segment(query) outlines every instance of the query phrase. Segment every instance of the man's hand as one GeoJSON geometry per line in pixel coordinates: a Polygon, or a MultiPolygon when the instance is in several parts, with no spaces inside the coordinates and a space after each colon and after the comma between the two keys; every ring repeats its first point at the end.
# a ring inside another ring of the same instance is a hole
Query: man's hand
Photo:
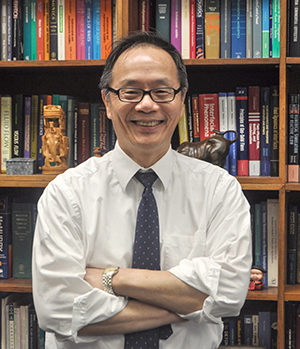
{"type": "Polygon", "coordinates": [[[105,268],[86,268],[86,273],[84,279],[86,281],[93,287],[96,288],[103,290],[102,283],[102,277],[104,269],[105,268]]]}

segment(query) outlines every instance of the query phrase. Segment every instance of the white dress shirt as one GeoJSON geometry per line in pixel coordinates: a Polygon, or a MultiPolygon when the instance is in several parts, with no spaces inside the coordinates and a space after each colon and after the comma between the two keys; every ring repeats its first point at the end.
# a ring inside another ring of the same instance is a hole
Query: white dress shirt
{"type": "MultiPolygon", "coordinates": [[[[104,267],[113,265],[125,268],[131,267],[137,209],[144,188],[133,176],[141,168],[119,148],[118,143],[114,149],[101,158],[94,157],[56,177],[46,188],[38,203],[38,215],[34,239],[33,256],[33,294],[40,327],[47,331],[46,348],[73,349],[124,349],[124,335],[85,337],[77,335],[78,330],[87,325],[105,320],[120,312],[127,304],[125,297],[117,297],[92,287],[83,279],[86,267],[104,267]]],[[[238,315],[247,294],[251,263],[251,239],[249,206],[236,179],[219,167],[179,154],[170,148],[166,155],[151,167],[159,176],[152,188],[158,205],[160,229],[161,269],[170,271],[181,280],[208,295],[202,310],[188,315],[189,321],[172,324],[173,334],[166,340],[160,340],[160,349],[214,349],[218,347],[222,337],[223,326],[221,317],[238,315]]]]}

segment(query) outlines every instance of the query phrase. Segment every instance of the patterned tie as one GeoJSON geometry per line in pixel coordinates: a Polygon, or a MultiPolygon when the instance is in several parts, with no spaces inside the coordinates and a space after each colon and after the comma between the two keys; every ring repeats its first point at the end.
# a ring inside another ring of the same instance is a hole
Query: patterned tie
{"type": "MultiPolygon", "coordinates": [[[[156,173],[151,170],[144,172],[138,171],[135,176],[145,187],[143,192],[141,201],[138,208],[136,228],[135,239],[133,251],[133,258],[132,267],[137,268],[155,270],[160,270],[160,255],[159,232],[159,226],[158,213],[156,201],[152,191],[152,186],[157,178],[156,173]]],[[[171,325],[169,325],[158,328],[129,334],[125,335],[125,349],[152,349],[159,348],[159,339],[167,339],[172,333],[171,325]]]]}

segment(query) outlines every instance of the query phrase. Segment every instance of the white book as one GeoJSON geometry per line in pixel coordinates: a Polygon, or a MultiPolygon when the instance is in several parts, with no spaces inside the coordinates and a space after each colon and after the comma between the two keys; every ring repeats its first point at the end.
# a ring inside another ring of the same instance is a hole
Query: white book
{"type": "Polygon", "coordinates": [[[252,41],[253,33],[253,11],[252,0],[247,0],[246,3],[246,58],[252,58],[253,54],[253,45],[252,41]]]}
{"type": "Polygon", "coordinates": [[[10,96],[2,96],[1,99],[1,172],[4,173],[6,172],[6,160],[10,159],[12,155],[12,137],[11,139],[12,131],[12,97],[10,96]]]}
{"type": "Polygon", "coordinates": [[[57,46],[58,52],[57,50],[58,56],[58,60],[65,60],[65,0],[58,0],[57,3],[57,13],[58,17],[57,24],[57,46]]]}
{"type": "Polygon", "coordinates": [[[181,6],[181,54],[183,59],[190,59],[190,1],[188,0],[180,0],[182,1],[181,6]]]}
{"type": "Polygon", "coordinates": [[[231,130],[237,131],[236,114],[236,100],[234,92],[230,92],[227,96],[228,117],[228,129],[231,130]]]}
{"type": "Polygon", "coordinates": [[[267,245],[268,263],[267,261],[268,268],[267,273],[268,283],[268,287],[278,287],[278,225],[279,203],[279,199],[267,199],[267,245]]]}
{"type": "Polygon", "coordinates": [[[224,131],[228,130],[228,102],[227,93],[220,92],[219,95],[219,125],[220,131],[224,132],[224,131]]]}

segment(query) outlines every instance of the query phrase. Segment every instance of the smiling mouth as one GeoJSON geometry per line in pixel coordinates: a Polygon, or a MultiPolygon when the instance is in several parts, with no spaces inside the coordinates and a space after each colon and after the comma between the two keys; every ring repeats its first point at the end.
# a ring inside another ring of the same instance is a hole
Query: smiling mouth
{"type": "Polygon", "coordinates": [[[162,123],[163,121],[161,120],[159,121],[133,121],[136,125],[141,126],[151,127],[156,126],[162,123]]]}

